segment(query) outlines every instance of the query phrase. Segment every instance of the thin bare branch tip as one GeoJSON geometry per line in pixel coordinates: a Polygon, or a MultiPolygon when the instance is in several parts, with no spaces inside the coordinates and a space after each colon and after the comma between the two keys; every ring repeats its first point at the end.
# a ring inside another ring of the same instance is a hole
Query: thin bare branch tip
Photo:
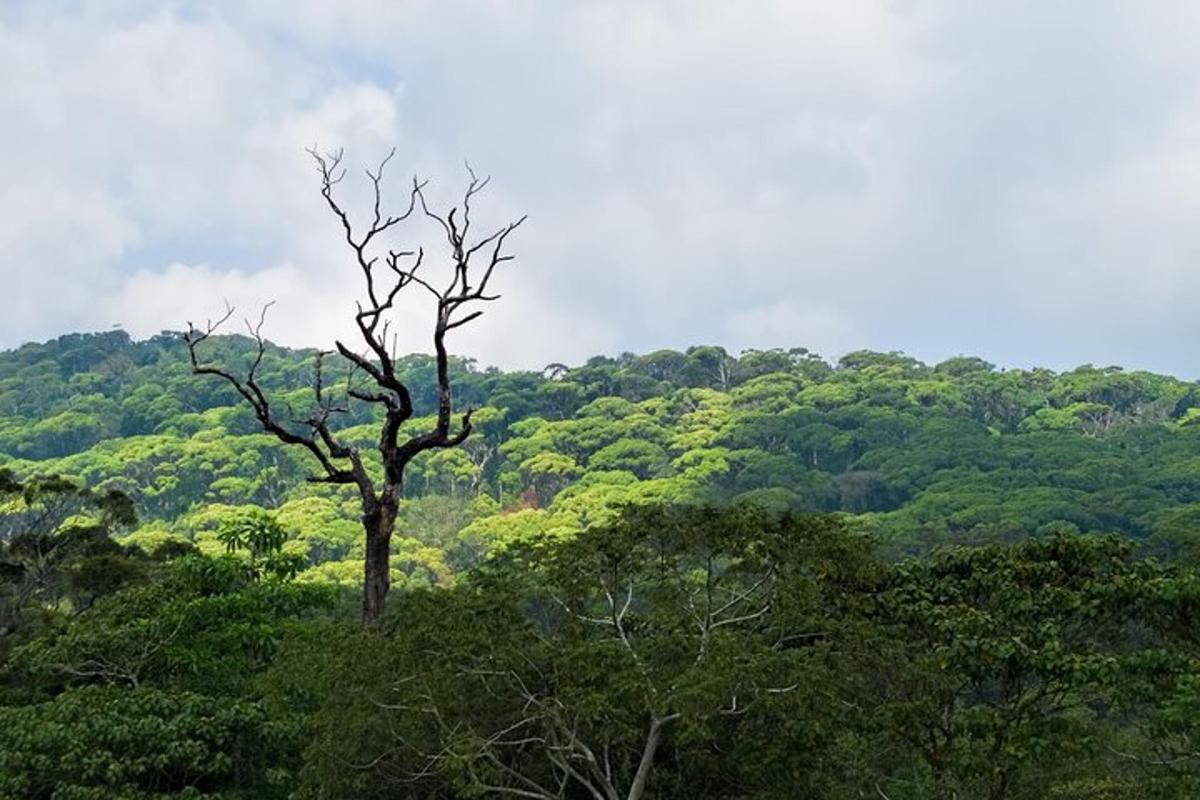
{"type": "Polygon", "coordinates": [[[381,182],[384,170],[389,161],[394,157],[396,151],[394,146],[385,157],[381,161],[375,172],[368,168],[363,170],[370,180],[377,185],[381,182]]]}
{"type": "Polygon", "coordinates": [[[471,180],[471,185],[474,191],[479,191],[491,181],[491,175],[485,175],[481,180],[468,160],[464,159],[464,165],[468,173],[471,180]]]}

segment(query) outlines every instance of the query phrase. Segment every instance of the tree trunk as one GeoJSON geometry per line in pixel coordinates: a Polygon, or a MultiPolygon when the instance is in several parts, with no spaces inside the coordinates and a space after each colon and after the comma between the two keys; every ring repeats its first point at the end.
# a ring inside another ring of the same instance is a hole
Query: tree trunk
{"type": "Polygon", "coordinates": [[[950,779],[950,775],[945,760],[945,751],[935,746],[924,753],[926,762],[930,768],[932,781],[932,800],[954,800],[955,796],[950,779]]]}
{"type": "Polygon", "coordinates": [[[364,622],[369,624],[382,619],[386,608],[386,597],[390,587],[390,541],[395,525],[397,508],[394,500],[383,499],[374,510],[363,515],[363,523],[366,535],[362,613],[364,622]]]}
{"type": "Polygon", "coordinates": [[[678,714],[673,714],[663,717],[656,717],[652,719],[650,727],[639,764],[628,793],[627,800],[641,800],[646,790],[649,778],[661,739],[663,728],[679,716],[678,714]]]}
{"type": "Polygon", "coordinates": [[[934,800],[954,800],[955,794],[950,783],[949,776],[942,767],[934,767],[933,772],[933,796],[934,800]]]}

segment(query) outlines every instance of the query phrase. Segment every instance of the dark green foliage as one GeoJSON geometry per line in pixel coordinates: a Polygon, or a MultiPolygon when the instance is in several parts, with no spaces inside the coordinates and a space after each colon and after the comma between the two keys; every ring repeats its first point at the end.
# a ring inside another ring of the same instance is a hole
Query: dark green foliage
{"type": "Polygon", "coordinates": [[[41,627],[2,664],[5,691],[0,693],[0,798],[228,798],[284,798],[289,795],[297,745],[295,720],[287,713],[270,715],[253,690],[255,678],[273,660],[286,626],[333,607],[333,587],[260,580],[260,573],[234,558],[214,559],[188,555],[160,569],[154,580],[109,594],[67,621],[41,627]]]}
{"type": "Polygon", "coordinates": [[[895,565],[874,560],[864,542],[827,518],[795,518],[742,509],[641,508],[561,545],[535,541],[509,550],[454,588],[402,596],[389,628],[358,630],[326,625],[302,631],[286,645],[270,679],[273,708],[305,708],[308,722],[301,797],[337,798],[499,796],[515,789],[536,797],[887,798],[1186,798],[1194,795],[1200,764],[1187,746],[1195,732],[1197,669],[1194,631],[1183,623],[1200,597],[1194,572],[1134,557],[1128,542],[1061,532],[1012,545],[944,549],[895,565]],[[635,792],[641,763],[649,763],[643,795],[635,792]]]}
{"type": "MultiPolygon", "coordinates": [[[[871,571],[866,544],[826,519],[781,518],[741,509],[631,509],[621,520],[557,547],[545,541],[513,549],[455,590],[416,593],[400,598],[391,628],[340,636],[334,648],[301,638],[276,672],[285,697],[317,695],[306,776],[317,797],[469,796],[537,787],[552,794],[563,780],[569,797],[593,790],[605,797],[636,797],[639,772],[648,786],[686,796],[709,780],[708,796],[760,796],[777,790],[775,773],[717,755],[728,747],[750,753],[763,742],[742,733],[803,713],[788,725],[813,746],[832,720],[817,689],[830,683],[831,651],[843,637],[849,590],[871,571]],[[325,682],[306,686],[295,677],[316,672],[325,682]],[[346,771],[351,761],[370,766],[346,771]]],[[[791,758],[791,767],[813,766],[821,747],[791,758]]]]}
{"type": "Polygon", "coordinates": [[[1088,707],[1121,677],[1119,663],[1123,650],[1139,638],[1144,612],[1131,599],[1144,596],[1149,566],[1132,560],[1130,544],[1115,538],[1057,534],[1008,546],[991,545],[975,549],[948,548],[892,568],[872,601],[870,638],[864,644],[890,673],[885,681],[858,688],[880,728],[909,757],[923,762],[933,798],[1036,796],[1048,791],[1054,765],[1088,755],[1088,707]]]}
{"type": "Polygon", "coordinates": [[[68,690],[52,699],[29,706],[0,707],[0,798],[7,800],[141,800],[181,798],[192,800],[286,798],[287,786],[274,784],[271,767],[281,758],[281,739],[260,705],[242,700],[209,697],[188,692],[170,692],[150,688],[134,691],[98,686],[68,690]]]}
{"type": "Polygon", "coordinates": [[[102,597],[146,577],[152,565],[143,552],[122,548],[111,536],[131,527],[137,521],[131,499],[117,491],[99,492],[81,488],[76,483],[54,476],[34,477],[20,483],[7,471],[0,468],[0,655],[16,640],[28,634],[31,627],[51,623],[56,617],[81,611],[102,597]]]}
{"type": "MultiPolygon", "coordinates": [[[[160,567],[148,580],[101,597],[74,618],[42,627],[6,659],[0,705],[0,797],[455,798],[529,791],[534,797],[667,798],[987,798],[991,800],[1103,797],[1181,799],[1195,795],[1200,767],[1193,750],[1200,679],[1200,578],[1191,567],[1138,558],[1128,541],[1061,530],[1017,543],[945,548],[895,564],[877,559],[868,540],[828,517],[797,517],[743,505],[724,508],[640,506],[564,541],[543,535],[515,542],[449,587],[399,593],[386,624],[363,628],[355,619],[353,600],[330,587],[264,575],[243,557],[187,555],[160,567]]],[[[262,559],[278,551],[270,516],[251,515],[236,536],[259,537],[262,559]]]]}

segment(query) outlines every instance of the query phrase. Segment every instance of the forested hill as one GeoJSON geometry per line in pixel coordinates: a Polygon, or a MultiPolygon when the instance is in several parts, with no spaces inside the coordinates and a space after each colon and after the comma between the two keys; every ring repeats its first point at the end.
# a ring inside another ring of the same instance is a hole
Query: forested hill
{"type": "MultiPolygon", "coordinates": [[[[467,359],[454,361],[457,403],[476,405],[476,432],[464,447],[423,457],[410,468],[397,551],[404,580],[443,582],[488,550],[537,531],[569,534],[629,503],[664,501],[751,501],[773,508],[842,512],[896,551],[921,549],[937,542],[1007,539],[1063,526],[1135,536],[1157,552],[1187,553],[1200,526],[1200,395],[1197,384],[1155,374],[1085,366],[1063,374],[1041,369],[1000,371],[978,358],[960,357],[931,366],[897,353],[854,352],[831,364],[804,349],[749,351],[735,357],[714,346],[595,358],[580,366],[550,365],[541,373],[479,369],[467,359]]],[[[249,504],[273,509],[292,537],[289,547],[309,560],[308,576],[353,581],[360,575],[361,533],[352,496],[303,481],[313,464],[258,431],[256,421],[224,382],[191,375],[180,337],[168,333],[137,343],[119,332],[71,335],[0,354],[0,463],[18,475],[59,474],[134,497],[142,524],[132,535],[147,548],[183,536],[211,549],[219,520],[249,504]]],[[[284,408],[303,416],[310,403],[313,352],[270,347],[258,374],[284,408]]],[[[405,380],[413,385],[418,416],[433,412],[432,360],[411,355],[400,362],[405,380]]],[[[367,406],[339,420],[343,436],[368,451],[376,436],[367,406]]],[[[244,337],[223,337],[212,342],[213,360],[245,365],[253,343],[244,337]]],[[[326,374],[345,380],[345,365],[326,360],[326,374]]],[[[408,423],[415,429],[430,427],[426,417],[408,423]]]]}
{"type": "MultiPolygon", "coordinates": [[[[804,350],[728,354],[710,346],[510,373],[454,362],[458,402],[478,406],[469,440],[412,461],[390,548],[388,613],[360,624],[365,568],[362,504],[349,487],[312,483],[306,452],[267,436],[223,380],[193,376],[183,342],[169,333],[140,343],[113,333],[69,336],[0,355],[0,800],[309,800],[489,797],[626,800],[862,800],[1189,800],[1200,796],[1200,635],[1200,405],[1196,385],[1163,376],[1110,369],[1001,371],[970,357],[929,366],[899,354],[852,353],[833,365],[804,350]]],[[[266,347],[258,372],[280,425],[311,414],[314,353],[266,347]]],[[[422,355],[400,360],[416,404],[413,433],[433,426],[433,365],[422,355]]],[[[369,405],[337,420],[336,439],[360,445],[369,472],[380,428],[369,405]]],[[[256,357],[257,343],[231,336],[206,342],[204,356],[237,373],[256,357]]],[[[328,356],[322,370],[324,390],[343,397],[349,366],[328,356]]]]}

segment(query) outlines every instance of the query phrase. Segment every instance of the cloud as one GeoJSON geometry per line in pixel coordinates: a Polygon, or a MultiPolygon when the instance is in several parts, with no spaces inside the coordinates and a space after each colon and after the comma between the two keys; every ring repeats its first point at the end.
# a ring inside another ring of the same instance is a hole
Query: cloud
{"type": "Polygon", "coordinates": [[[782,342],[805,342],[810,350],[822,354],[843,353],[855,348],[853,324],[842,315],[818,305],[808,305],[788,298],[768,305],[739,311],[730,317],[727,327],[729,339],[742,348],[767,349],[778,346],[782,342]]]}
{"type": "MultiPolygon", "coordinates": [[[[1,245],[10,300],[0,316],[0,345],[121,321],[141,334],[219,309],[222,295],[247,307],[273,296],[271,335],[287,343],[320,344],[343,331],[358,288],[354,266],[318,194],[305,146],[345,147],[353,170],[339,190],[354,209],[364,210],[361,172],[395,145],[390,200],[401,203],[410,173],[428,176],[440,204],[462,189],[464,156],[495,180],[479,207],[481,226],[531,214],[512,245],[519,258],[502,277],[504,298],[458,344],[485,363],[532,366],[608,352],[718,341],[730,347],[805,346],[835,357],[842,348],[902,349],[929,360],[972,351],[1001,364],[1116,362],[1199,375],[1187,343],[1198,334],[1200,178],[1200,14],[1192,4],[868,2],[646,3],[327,3],[313,1],[189,6],[137,2],[15,5],[0,15],[0,111],[8,121],[0,137],[11,163],[0,189],[1,245]]],[[[427,241],[428,231],[413,227],[406,242],[427,241]]],[[[403,312],[418,325],[420,303],[403,312]]]]}

